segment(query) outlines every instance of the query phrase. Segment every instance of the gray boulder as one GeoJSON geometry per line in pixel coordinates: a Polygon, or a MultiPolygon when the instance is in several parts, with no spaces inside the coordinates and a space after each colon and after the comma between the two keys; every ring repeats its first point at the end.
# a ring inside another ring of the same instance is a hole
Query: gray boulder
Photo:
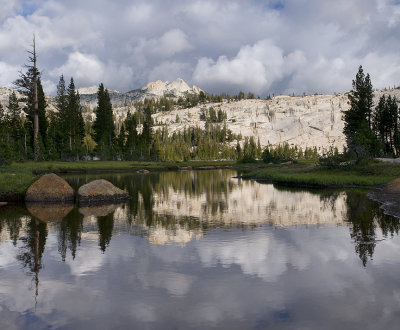
{"type": "Polygon", "coordinates": [[[74,202],[75,197],[75,193],[72,187],[63,179],[54,173],[44,175],[31,185],[28,189],[25,196],[25,202],[42,202],[59,203],[74,202]]]}
{"type": "Polygon", "coordinates": [[[116,187],[111,183],[103,179],[99,179],[101,180],[96,180],[84,185],[79,188],[78,192],[79,204],[95,204],[112,203],[129,200],[130,198],[128,193],[116,187]]]}

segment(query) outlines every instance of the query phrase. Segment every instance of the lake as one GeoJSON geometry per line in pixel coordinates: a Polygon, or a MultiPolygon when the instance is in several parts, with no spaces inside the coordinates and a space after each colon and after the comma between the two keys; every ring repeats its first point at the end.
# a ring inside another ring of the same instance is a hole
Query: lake
{"type": "Polygon", "coordinates": [[[383,214],[378,204],[366,198],[366,190],[310,190],[292,189],[234,178],[238,172],[231,170],[187,171],[140,174],[65,175],[64,177],[75,189],[96,178],[104,178],[130,193],[133,199],[124,204],[93,207],[9,206],[0,208],[0,329],[201,329],[208,328],[243,329],[398,329],[400,322],[400,257],[399,220],[383,214]]]}

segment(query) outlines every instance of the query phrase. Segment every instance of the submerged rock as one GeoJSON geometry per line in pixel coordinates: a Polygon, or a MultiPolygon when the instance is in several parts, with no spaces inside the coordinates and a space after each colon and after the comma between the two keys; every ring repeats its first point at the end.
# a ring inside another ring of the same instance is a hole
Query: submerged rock
{"type": "Polygon", "coordinates": [[[53,173],[44,175],[31,185],[28,189],[25,196],[25,202],[48,202],[52,203],[67,202],[73,202],[75,198],[75,194],[73,189],[65,180],[53,173]]]}
{"type": "Polygon", "coordinates": [[[93,204],[114,203],[120,201],[125,201],[131,199],[128,193],[116,187],[111,183],[103,179],[99,179],[91,182],[80,187],[78,191],[79,203],[82,204],[93,204]]]}
{"type": "Polygon", "coordinates": [[[102,217],[106,216],[115,211],[118,207],[122,206],[122,204],[107,204],[105,205],[100,205],[80,207],[79,210],[80,213],[85,216],[91,216],[102,217]]]}
{"type": "Polygon", "coordinates": [[[60,221],[70,213],[74,207],[74,204],[70,203],[69,204],[65,203],[54,203],[50,204],[37,202],[26,202],[26,207],[30,214],[35,217],[44,222],[56,222],[60,221]]]}

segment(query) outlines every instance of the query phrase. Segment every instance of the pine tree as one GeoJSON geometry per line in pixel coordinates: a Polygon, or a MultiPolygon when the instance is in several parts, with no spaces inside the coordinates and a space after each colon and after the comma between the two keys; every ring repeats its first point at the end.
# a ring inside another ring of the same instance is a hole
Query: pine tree
{"type": "Polygon", "coordinates": [[[150,151],[152,140],[152,130],[153,122],[151,114],[152,116],[152,111],[150,106],[146,106],[144,110],[144,115],[145,115],[141,137],[141,157],[149,158],[150,156],[150,151]]]}
{"type": "Polygon", "coordinates": [[[353,88],[348,97],[349,99],[350,109],[344,112],[344,117],[345,125],[343,131],[346,137],[347,146],[350,151],[354,153],[358,161],[365,157],[377,153],[377,142],[372,130],[372,125],[371,121],[372,117],[373,95],[373,90],[369,74],[365,75],[361,65],[355,79],[352,84],[353,88]]]}
{"type": "Polygon", "coordinates": [[[11,151],[10,145],[7,141],[8,137],[8,121],[3,107],[1,103],[0,104],[0,165],[7,164],[11,161],[12,153],[12,149],[11,151]]]}
{"type": "Polygon", "coordinates": [[[126,136],[125,151],[126,149],[128,159],[132,160],[135,158],[136,154],[136,149],[138,141],[137,126],[136,114],[132,115],[129,110],[125,123],[126,136]]]}
{"type": "Polygon", "coordinates": [[[82,109],[80,103],[80,98],[79,93],[76,92],[73,78],[71,77],[70,83],[68,87],[67,94],[67,109],[68,117],[67,115],[68,123],[68,132],[69,146],[69,150],[77,156],[78,156],[80,151],[82,140],[84,136],[84,125],[82,113],[82,109]]]}
{"type": "Polygon", "coordinates": [[[98,149],[102,157],[111,157],[115,136],[115,129],[113,117],[112,107],[109,95],[108,90],[103,87],[105,86],[101,83],[98,90],[98,102],[97,106],[95,110],[96,118],[93,125],[94,134],[95,140],[97,144],[98,149]]]}
{"type": "MultiPolygon", "coordinates": [[[[32,64],[24,66],[27,68],[26,74],[20,71],[20,76],[14,83],[21,93],[25,94],[25,98],[20,101],[26,102],[26,106],[23,110],[27,113],[27,118],[31,124],[31,128],[30,129],[32,138],[31,140],[34,151],[34,159],[35,161],[39,159],[41,153],[40,149],[40,145],[44,137],[40,137],[40,122],[45,120],[45,111],[46,105],[43,90],[40,83],[40,73],[37,67],[37,58],[35,36],[33,42],[33,50],[27,52],[30,54],[28,61],[32,64]]],[[[44,127],[41,132],[45,132],[44,127]]]]}
{"type": "Polygon", "coordinates": [[[22,159],[24,156],[23,142],[22,138],[23,134],[23,130],[21,116],[21,109],[19,105],[18,99],[15,93],[16,92],[12,92],[9,97],[9,103],[7,107],[8,111],[7,118],[7,122],[8,130],[7,134],[9,137],[10,148],[13,150],[14,158],[18,159],[22,159]]]}

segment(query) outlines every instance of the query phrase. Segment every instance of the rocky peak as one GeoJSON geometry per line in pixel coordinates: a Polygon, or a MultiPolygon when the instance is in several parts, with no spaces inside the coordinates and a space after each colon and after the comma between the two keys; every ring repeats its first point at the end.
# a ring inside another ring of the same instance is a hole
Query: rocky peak
{"type": "MultiPolygon", "coordinates": [[[[80,95],[86,95],[97,94],[98,90],[98,86],[96,85],[92,85],[94,86],[84,87],[79,88],[75,91],[79,92],[80,95]]],[[[111,93],[119,93],[118,91],[112,90],[108,90],[110,94],[111,93]]]]}
{"type": "Polygon", "coordinates": [[[156,82],[150,82],[140,89],[147,94],[150,94],[155,96],[160,97],[165,95],[178,97],[184,95],[184,93],[193,93],[198,94],[202,90],[196,86],[190,87],[183,79],[179,78],[174,81],[170,82],[168,81],[164,82],[158,79],[156,82]]]}

